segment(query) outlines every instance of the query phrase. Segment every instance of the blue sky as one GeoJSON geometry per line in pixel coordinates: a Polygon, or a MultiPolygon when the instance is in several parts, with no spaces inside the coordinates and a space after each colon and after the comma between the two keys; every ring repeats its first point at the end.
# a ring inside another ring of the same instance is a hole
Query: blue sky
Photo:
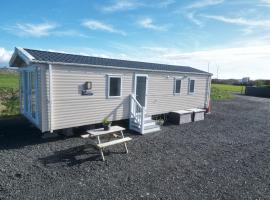
{"type": "Polygon", "coordinates": [[[46,50],[133,60],[138,60],[190,66],[205,70],[210,70],[216,78],[216,72],[219,67],[219,78],[240,78],[248,76],[254,79],[259,78],[270,78],[270,0],[156,0],[101,0],[91,1],[81,0],[35,1],[31,0],[25,1],[11,1],[5,0],[1,1],[0,24],[0,65],[6,65],[15,46],[46,50]]]}

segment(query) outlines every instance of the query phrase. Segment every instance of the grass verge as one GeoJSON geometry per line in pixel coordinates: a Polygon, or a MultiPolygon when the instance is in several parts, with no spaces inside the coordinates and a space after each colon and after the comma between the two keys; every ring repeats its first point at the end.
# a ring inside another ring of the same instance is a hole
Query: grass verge
{"type": "Polygon", "coordinates": [[[15,73],[0,73],[0,87],[8,88],[12,88],[17,89],[19,88],[19,75],[15,73]]]}
{"type": "Polygon", "coordinates": [[[19,84],[19,78],[18,74],[14,73],[0,73],[0,118],[13,116],[19,114],[19,96],[18,92],[19,84]]]}
{"type": "Polygon", "coordinates": [[[245,89],[245,86],[232,85],[222,84],[212,84],[211,93],[211,99],[214,100],[226,100],[234,98],[233,93],[237,93],[241,94],[244,93],[245,89]]]}

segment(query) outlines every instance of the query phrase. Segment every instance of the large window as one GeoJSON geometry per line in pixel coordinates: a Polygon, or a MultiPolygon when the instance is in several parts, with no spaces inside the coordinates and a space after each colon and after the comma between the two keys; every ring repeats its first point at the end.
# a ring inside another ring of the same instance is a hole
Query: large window
{"type": "Polygon", "coordinates": [[[37,123],[37,91],[36,93],[37,87],[37,74],[36,70],[32,69],[29,69],[22,71],[21,88],[21,101],[22,111],[26,116],[32,120],[37,123]]]}
{"type": "Polygon", "coordinates": [[[190,94],[194,93],[195,89],[195,80],[193,80],[189,79],[189,92],[190,94]]]}
{"type": "Polygon", "coordinates": [[[108,78],[108,97],[121,97],[122,83],[121,76],[117,76],[109,75],[108,78]]]}
{"type": "Polygon", "coordinates": [[[181,92],[181,80],[179,79],[175,79],[174,84],[174,94],[180,94],[181,92]]]}

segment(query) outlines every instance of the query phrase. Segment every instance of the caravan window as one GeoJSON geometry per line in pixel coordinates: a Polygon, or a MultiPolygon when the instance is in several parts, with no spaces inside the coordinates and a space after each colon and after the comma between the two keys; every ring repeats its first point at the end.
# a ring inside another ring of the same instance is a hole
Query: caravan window
{"type": "Polygon", "coordinates": [[[181,90],[181,79],[175,79],[174,84],[174,94],[180,94],[181,90]]]}
{"type": "Polygon", "coordinates": [[[109,77],[108,75],[108,97],[121,97],[122,83],[122,81],[121,76],[114,76],[110,75],[109,77]]]}
{"type": "Polygon", "coordinates": [[[189,93],[192,94],[194,93],[195,89],[195,80],[191,80],[190,78],[189,83],[189,93]]]}

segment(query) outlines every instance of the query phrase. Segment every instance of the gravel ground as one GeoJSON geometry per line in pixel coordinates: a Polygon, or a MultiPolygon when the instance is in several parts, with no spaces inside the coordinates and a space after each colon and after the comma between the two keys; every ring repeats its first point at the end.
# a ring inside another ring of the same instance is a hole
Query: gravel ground
{"type": "Polygon", "coordinates": [[[212,115],[208,115],[204,121],[179,126],[169,125],[162,127],[162,131],[143,136],[131,135],[133,139],[128,146],[130,153],[126,155],[122,146],[116,146],[106,150],[106,162],[101,162],[98,151],[91,145],[91,141],[77,137],[70,138],[40,139],[38,130],[22,119],[0,120],[0,199],[121,199],[240,199],[270,199],[270,99],[252,97],[238,96],[235,100],[214,102],[212,115]]]}

